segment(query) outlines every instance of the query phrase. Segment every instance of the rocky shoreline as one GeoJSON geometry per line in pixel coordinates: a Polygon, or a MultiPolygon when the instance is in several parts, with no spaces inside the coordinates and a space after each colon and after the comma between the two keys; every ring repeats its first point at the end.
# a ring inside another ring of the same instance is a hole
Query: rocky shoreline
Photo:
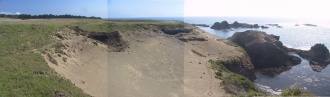
{"type": "MultiPolygon", "coordinates": [[[[261,26],[257,24],[256,24],[240,23],[236,21],[232,24],[230,24],[226,21],[222,21],[221,23],[217,22],[216,22],[210,27],[211,29],[220,30],[226,29],[237,28],[259,28],[266,29],[270,27],[263,25],[261,25],[261,26]]],[[[276,27],[281,27],[277,25],[276,27]]],[[[271,24],[270,26],[272,26],[271,24]]]]}
{"type": "Polygon", "coordinates": [[[296,53],[297,54],[303,58],[304,58],[310,61],[309,62],[309,63],[311,67],[314,71],[319,72],[323,69],[329,64],[330,64],[330,54],[328,48],[323,44],[314,44],[316,45],[312,46],[310,50],[306,51],[307,50],[302,50],[290,48],[287,48],[287,51],[296,53]]]}
{"type": "Polygon", "coordinates": [[[228,39],[236,43],[240,46],[245,49],[251,59],[251,61],[257,71],[259,71],[272,74],[278,74],[284,71],[290,70],[292,66],[299,64],[300,64],[301,60],[301,59],[297,57],[290,54],[288,54],[292,52],[297,54],[303,58],[308,59],[313,70],[319,72],[324,68],[330,63],[330,57],[329,50],[322,44],[317,44],[312,47],[311,46],[311,50],[307,51],[296,49],[285,47],[279,39],[281,37],[274,35],[269,35],[264,32],[260,31],[252,30],[248,30],[244,32],[238,32],[236,33],[231,37],[228,39]]]}

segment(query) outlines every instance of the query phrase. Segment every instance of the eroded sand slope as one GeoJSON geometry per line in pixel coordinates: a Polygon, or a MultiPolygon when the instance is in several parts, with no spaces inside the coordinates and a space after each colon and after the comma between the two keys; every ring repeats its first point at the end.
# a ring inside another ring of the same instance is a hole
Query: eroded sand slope
{"type": "Polygon", "coordinates": [[[181,35],[169,35],[165,34],[159,29],[145,29],[141,28],[133,30],[120,30],[119,32],[122,38],[128,46],[123,51],[119,52],[110,51],[107,46],[100,42],[80,35],[74,35],[75,31],[67,28],[62,29],[57,32],[66,37],[65,39],[60,39],[54,36],[59,41],[66,46],[60,49],[65,53],[55,53],[54,48],[48,48],[47,53],[43,54],[44,57],[50,66],[57,72],[73,82],[77,86],[81,88],[87,93],[96,97],[213,97],[228,96],[224,91],[220,85],[221,80],[215,78],[214,71],[210,67],[208,62],[210,59],[215,60],[225,60],[230,57],[243,55],[235,47],[225,44],[225,40],[210,34],[190,25],[185,26],[194,30],[189,33],[185,33],[181,35]],[[58,62],[58,66],[49,61],[48,53],[58,62]],[[192,40],[186,41],[178,40],[181,39],[192,39],[192,40]],[[206,40],[193,40],[197,38],[202,38],[206,40]]]}

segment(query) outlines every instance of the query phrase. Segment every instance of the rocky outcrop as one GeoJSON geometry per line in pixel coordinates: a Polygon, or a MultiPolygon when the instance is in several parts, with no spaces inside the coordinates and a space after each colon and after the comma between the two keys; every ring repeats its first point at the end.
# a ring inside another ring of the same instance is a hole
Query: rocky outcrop
{"type": "Polygon", "coordinates": [[[162,28],[161,30],[166,34],[171,35],[175,35],[179,33],[188,33],[192,31],[192,29],[183,27],[177,27],[175,28],[162,28]]]}
{"type": "Polygon", "coordinates": [[[259,27],[266,28],[270,28],[266,26],[260,26],[257,24],[240,23],[239,24],[236,20],[233,24],[228,24],[228,22],[226,21],[222,21],[221,23],[217,22],[216,21],[212,27],[210,28],[212,29],[220,30],[224,29],[237,28],[261,28],[259,27]]]}
{"type": "MultiPolygon", "coordinates": [[[[292,55],[289,55],[282,43],[282,42],[279,41],[279,36],[269,35],[264,32],[253,30],[248,30],[244,32],[238,32],[236,33],[231,37],[228,39],[236,43],[242,47],[246,50],[251,59],[252,63],[256,69],[261,69],[278,68],[291,68],[291,66],[301,63],[301,59],[292,55]]],[[[277,73],[282,71],[280,70],[286,70],[284,69],[275,69],[277,73]]]]}
{"type": "Polygon", "coordinates": [[[127,46],[126,42],[123,41],[121,35],[117,32],[119,31],[115,31],[113,32],[92,32],[88,33],[87,37],[90,38],[97,40],[107,45],[113,49],[113,51],[119,52],[125,49],[127,46]]]}
{"type": "Polygon", "coordinates": [[[310,24],[302,24],[306,26],[316,27],[318,25],[310,24]]]}
{"type": "Polygon", "coordinates": [[[258,24],[250,24],[244,23],[240,23],[240,28],[259,28],[258,24]]]}
{"type": "Polygon", "coordinates": [[[317,27],[317,25],[313,24],[295,24],[295,26],[300,26],[300,25],[313,27],[317,27]]]}
{"type": "Polygon", "coordinates": [[[217,22],[213,23],[215,24],[211,26],[211,29],[221,30],[224,29],[230,29],[230,26],[227,21],[222,21],[221,23],[217,22]]]}
{"type": "Polygon", "coordinates": [[[330,54],[328,48],[323,44],[315,44],[315,45],[311,47],[311,49],[307,51],[303,50],[295,49],[291,48],[287,48],[288,51],[297,53],[297,54],[303,58],[307,59],[311,62],[309,62],[311,67],[314,71],[320,72],[323,69],[329,64],[330,64],[330,54]]]}
{"type": "Polygon", "coordinates": [[[230,25],[232,28],[259,28],[261,27],[257,24],[252,24],[242,23],[238,23],[236,20],[234,23],[230,25]]]}
{"type": "Polygon", "coordinates": [[[312,46],[310,50],[308,51],[308,55],[310,58],[310,60],[314,61],[320,64],[325,65],[329,64],[330,60],[328,59],[330,59],[330,55],[329,51],[325,45],[323,44],[317,44],[313,46],[312,46]]]}
{"type": "Polygon", "coordinates": [[[247,55],[243,55],[245,56],[237,57],[233,58],[226,61],[223,61],[222,64],[229,70],[238,74],[242,75],[252,81],[254,81],[256,79],[256,75],[254,73],[254,67],[251,62],[250,59],[251,58],[247,55]]]}
{"type": "Polygon", "coordinates": [[[279,41],[280,37],[281,36],[277,36],[272,34],[270,36],[274,38],[279,41]]]}
{"type": "Polygon", "coordinates": [[[211,27],[209,25],[203,24],[191,24],[191,25],[196,26],[207,27],[211,27]]]}
{"type": "Polygon", "coordinates": [[[266,29],[270,27],[265,26],[261,26],[262,29],[266,29]]]}
{"type": "Polygon", "coordinates": [[[283,28],[283,27],[278,24],[265,24],[268,26],[272,27],[283,28]]]}
{"type": "Polygon", "coordinates": [[[241,26],[241,24],[236,21],[231,25],[231,27],[236,28],[242,27],[241,26]]]}

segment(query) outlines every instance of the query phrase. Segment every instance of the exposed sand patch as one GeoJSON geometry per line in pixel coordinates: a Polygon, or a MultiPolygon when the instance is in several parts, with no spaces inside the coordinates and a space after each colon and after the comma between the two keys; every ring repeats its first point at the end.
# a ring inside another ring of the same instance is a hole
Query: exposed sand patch
{"type": "Polygon", "coordinates": [[[214,60],[225,60],[229,57],[234,56],[241,53],[236,51],[235,52],[235,47],[229,46],[223,42],[227,41],[215,36],[196,28],[192,34],[193,35],[188,35],[185,37],[197,37],[206,39],[208,41],[191,41],[185,42],[184,57],[184,85],[185,97],[218,97],[229,96],[222,88],[222,86],[220,86],[221,80],[215,78],[215,71],[210,68],[210,63],[207,62],[211,59],[214,60]],[[204,56],[201,56],[193,52],[192,50],[193,50],[203,55],[204,56]]]}
{"type": "Polygon", "coordinates": [[[81,36],[75,35],[73,30],[66,28],[60,30],[55,33],[61,34],[66,39],[60,39],[54,36],[57,39],[66,46],[60,49],[66,54],[55,53],[54,48],[46,48],[49,50],[47,52],[57,61],[58,65],[54,64],[49,61],[47,54],[43,54],[43,55],[50,67],[54,68],[56,72],[68,79],[77,86],[89,94],[96,97],[107,97],[107,75],[108,71],[107,68],[108,64],[109,54],[107,46],[101,43],[91,39],[81,36]],[[97,46],[94,44],[97,43],[97,46]]]}
{"type": "Polygon", "coordinates": [[[58,62],[58,66],[49,61],[47,54],[43,54],[43,55],[50,67],[54,68],[56,72],[73,82],[77,86],[89,94],[96,97],[215,97],[228,96],[220,85],[221,80],[215,78],[215,73],[210,67],[209,60],[225,60],[229,57],[238,56],[244,54],[235,49],[236,48],[223,43],[226,41],[192,26],[188,26],[194,29],[191,33],[186,33],[182,36],[176,35],[173,36],[164,34],[158,29],[149,30],[141,29],[143,28],[133,31],[119,31],[122,37],[127,43],[128,47],[123,52],[113,52],[105,45],[97,41],[84,36],[76,35],[74,31],[67,28],[63,29],[56,32],[66,37],[63,39],[56,38],[66,46],[60,49],[66,54],[53,53],[55,52],[54,48],[48,49],[47,53],[48,53],[58,62]],[[202,38],[206,41],[197,40],[180,41],[179,38],[202,38]],[[203,55],[203,57],[195,53],[197,52],[203,55]]]}
{"type": "Polygon", "coordinates": [[[130,49],[128,49],[124,52],[110,52],[109,78],[109,95],[116,97],[182,97],[183,95],[183,54],[182,55],[183,48],[183,44],[176,40],[169,39],[168,37],[160,36],[139,35],[129,38],[133,40],[128,40],[128,42],[130,49]]]}

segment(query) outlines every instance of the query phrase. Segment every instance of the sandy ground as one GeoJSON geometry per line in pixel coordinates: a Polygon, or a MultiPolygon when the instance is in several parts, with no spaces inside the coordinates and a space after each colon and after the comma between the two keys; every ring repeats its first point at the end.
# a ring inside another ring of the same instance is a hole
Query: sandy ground
{"type": "Polygon", "coordinates": [[[109,52],[107,46],[100,43],[96,46],[93,42],[97,41],[81,36],[74,35],[74,31],[66,28],[67,29],[62,29],[56,32],[62,35],[67,39],[62,40],[58,38],[54,37],[55,38],[65,45],[65,47],[61,49],[65,54],[54,53],[54,48],[48,48],[48,52],[58,63],[58,65],[51,63],[47,54],[43,54],[43,55],[50,67],[54,68],[57,73],[63,76],[68,79],[74,84],[89,94],[96,97],[107,97],[106,93],[108,89],[107,84],[108,66],[109,52]]]}
{"type": "Polygon", "coordinates": [[[215,71],[210,68],[210,63],[207,62],[210,60],[225,60],[229,57],[234,56],[241,54],[241,53],[235,50],[235,47],[225,44],[224,41],[227,41],[220,38],[203,31],[199,29],[195,29],[193,33],[193,35],[189,35],[185,37],[195,37],[204,38],[208,41],[193,41],[185,42],[184,57],[184,91],[185,97],[217,97],[230,96],[225,92],[220,84],[221,80],[215,78],[215,71]],[[196,51],[201,54],[204,56],[202,56],[198,55],[193,52],[192,50],[196,51]]]}
{"type": "Polygon", "coordinates": [[[97,41],[81,36],[74,36],[73,31],[69,29],[63,29],[58,32],[69,38],[63,40],[57,39],[67,46],[61,49],[66,53],[61,55],[55,54],[53,49],[48,49],[48,52],[60,63],[56,65],[48,61],[48,57],[45,53],[43,55],[50,67],[54,68],[56,72],[73,82],[77,86],[89,94],[96,97],[215,97],[228,96],[220,85],[221,80],[214,78],[215,74],[207,60],[223,60],[231,56],[236,56],[242,54],[233,47],[224,43],[224,40],[194,27],[194,31],[182,37],[190,38],[191,37],[198,37],[206,39],[208,41],[193,41],[183,42],[177,39],[177,37],[154,32],[153,30],[139,30],[124,32],[120,32],[126,42],[127,41],[129,47],[122,52],[110,52],[106,46],[98,42],[98,45],[93,44],[97,41]],[[193,50],[205,56],[198,55],[191,50],[193,50]],[[68,60],[64,61],[64,56],[68,60]]]}
{"type": "Polygon", "coordinates": [[[124,52],[111,52],[110,54],[109,75],[108,79],[109,89],[109,94],[113,97],[182,97],[183,95],[183,59],[183,44],[178,41],[179,40],[168,39],[168,37],[162,36],[153,35],[152,37],[142,34],[144,35],[139,35],[129,38],[129,45],[130,49],[128,49],[124,52]]]}

